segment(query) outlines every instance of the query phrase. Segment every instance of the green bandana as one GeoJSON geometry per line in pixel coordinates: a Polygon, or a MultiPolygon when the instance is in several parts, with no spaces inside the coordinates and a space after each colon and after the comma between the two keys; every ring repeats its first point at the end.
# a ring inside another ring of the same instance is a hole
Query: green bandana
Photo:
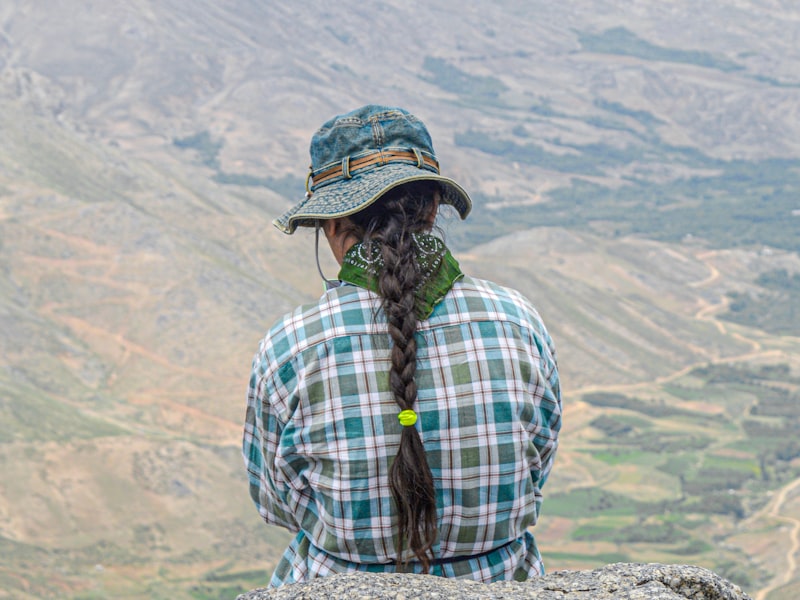
{"type": "MultiPolygon", "coordinates": [[[[440,239],[430,234],[412,234],[416,259],[422,275],[421,281],[415,292],[416,301],[415,305],[418,318],[423,321],[430,316],[436,304],[441,301],[456,281],[464,277],[458,263],[440,239]]],[[[376,243],[369,244],[358,242],[348,250],[344,257],[341,269],[338,276],[340,280],[378,293],[377,276],[383,266],[380,245],[376,243]]]]}

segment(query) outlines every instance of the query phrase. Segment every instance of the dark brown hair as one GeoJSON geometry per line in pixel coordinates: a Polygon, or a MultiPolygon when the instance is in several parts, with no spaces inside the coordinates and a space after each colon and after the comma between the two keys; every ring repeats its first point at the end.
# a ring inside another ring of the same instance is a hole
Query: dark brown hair
{"type": "MultiPolygon", "coordinates": [[[[415,380],[417,347],[415,337],[418,321],[415,305],[415,291],[420,282],[421,274],[415,255],[412,234],[430,230],[435,207],[434,193],[439,185],[431,182],[412,182],[390,190],[366,209],[349,217],[356,235],[367,244],[379,243],[384,266],[377,276],[377,285],[392,342],[391,365],[389,376],[390,388],[400,409],[412,409],[417,397],[417,388],[415,380]]],[[[403,551],[406,541],[427,574],[429,569],[431,549],[437,533],[436,499],[433,479],[419,433],[414,426],[403,426],[398,451],[390,469],[389,481],[398,512],[398,537],[396,549],[400,566],[404,566],[403,551]]]]}

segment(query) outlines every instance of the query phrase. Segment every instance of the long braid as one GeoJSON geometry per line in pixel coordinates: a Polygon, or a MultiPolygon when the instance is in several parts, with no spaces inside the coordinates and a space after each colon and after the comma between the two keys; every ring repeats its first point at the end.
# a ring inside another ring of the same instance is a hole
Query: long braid
{"type": "MultiPolygon", "coordinates": [[[[378,276],[377,284],[392,341],[391,362],[389,377],[390,388],[400,409],[412,409],[417,399],[416,370],[417,343],[415,337],[418,321],[415,305],[415,294],[421,275],[416,259],[412,234],[429,228],[432,193],[429,184],[408,184],[389,192],[374,205],[349,219],[364,232],[367,243],[379,242],[384,265],[378,276]]],[[[398,452],[390,468],[389,481],[398,512],[398,539],[396,548],[400,562],[404,565],[403,550],[406,541],[427,574],[430,564],[430,551],[437,533],[436,516],[436,499],[433,478],[419,433],[414,426],[403,426],[398,452]]]]}

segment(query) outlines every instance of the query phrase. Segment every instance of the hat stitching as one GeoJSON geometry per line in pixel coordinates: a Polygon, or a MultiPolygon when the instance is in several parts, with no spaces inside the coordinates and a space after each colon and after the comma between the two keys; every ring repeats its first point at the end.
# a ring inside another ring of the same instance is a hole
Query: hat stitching
{"type": "Polygon", "coordinates": [[[338,120],[334,122],[330,128],[322,128],[318,131],[327,131],[337,126],[344,125],[348,126],[353,125],[360,126],[364,124],[364,123],[360,118],[356,117],[347,117],[338,120]]]}
{"type": "Polygon", "coordinates": [[[380,149],[383,144],[383,129],[377,117],[374,117],[369,120],[372,126],[374,144],[376,148],[380,149]]]}

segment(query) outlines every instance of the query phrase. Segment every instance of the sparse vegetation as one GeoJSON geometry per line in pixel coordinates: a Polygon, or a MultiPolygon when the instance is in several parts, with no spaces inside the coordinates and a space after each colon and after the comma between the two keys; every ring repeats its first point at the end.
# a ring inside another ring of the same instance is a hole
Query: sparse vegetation
{"type": "Polygon", "coordinates": [[[754,282],[763,288],[763,292],[756,294],[729,291],[728,296],[730,300],[729,310],[721,317],[729,321],[759,328],[778,335],[787,335],[800,336],[800,273],[789,274],[786,269],[779,269],[760,274],[754,282]]]}
{"type": "Polygon", "coordinates": [[[621,394],[608,392],[596,392],[585,394],[582,398],[584,401],[595,406],[604,407],[620,408],[640,413],[651,417],[658,418],[683,416],[693,418],[698,417],[695,413],[675,407],[663,401],[657,402],[646,402],[640,399],[621,394]]]}
{"type": "Polygon", "coordinates": [[[0,443],[19,441],[63,441],[67,440],[97,438],[127,433],[123,428],[93,416],[77,407],[70,406],[47,394],[30,386],[22,385],[11,385],[0,378],[0,394],[2,398],[0,405],[0,443]]]}
{"type": "Polygon", "coordinates": [[[742,66],[732,61],[705,51],[689,50],[659,46],[642,39],[625,27],[615,27],[596,34],[583,32],[579,34],[579,39],[584,51],[597,53],[629,56],[645,60],[681,63],[689,64],[728,72],[742,70],[742,66]]]}
{"type": "Polygon", "coordinates": [[[685,493],[692,496],[701,496],[708,493],[718,492],[723,493],[730,493],[740,489],[745,483],[753,478],[753,474],[745,471],[739,470],[716,468],[701,468],[691,479],[684,479],[682,483],[682,488],[685,493]]]}
{"type": "Polygon", "coordinates": [[[190,593],[193,600],[229,600],[252,589],[265,587],[269,581],[269,572],[261,570],[251,570],[247,571],[227,572],[210,572],[203,578],[203,582],[190,587],[190,593]]]}
{"type": "Polygon", "coordinates": [[[208,131],[203,131],[191,136],[173,140],[173,145],[182,149],[194,150],[198,155],[201,163],[217,172],[210,178],[215,182],[225,185],[233,185],[249,187],[266,187],[289,199],[301,197],[304,190],[304,182],[301,177],[291,174],[280,177],[267,176],[261,177],[243,173],[229,173],[222,170],[218,155],[224,144],[224,140],[214,140],[208,131]]]}
{"type": "Polygon", "coordinates": [[[422,66],[424,71],[430,74],[427,78],[423,75],[422,79],[431,82],[445,91],[459,95],[467,99],[476,100],[486,103],[497,103],[501,94],[508,89],[502,81],[493,76],[480,76],[470,74],[441,58],[426,56],[422,66]]]}
{"type": "Polygon", "coordinates": [[[292,175],[285,175],[281,177],[258,177],[246,174],[235,174],[219,172],[211,178],[220,184],[253,187],[264,187],[272,190],[286,198],[293,201],[301,198],[305,190],[305,184],[302,178],[292,175]]]}
{"type": "Polygon", "coordinates": [[[596,488],[581,488],[565,494],[558,494],[549,496],[544,510],[549,514],[576,518],[601,515],[610,516],[620,516],[634,514],[644,505],[625,496],[596,488]]]}
{"type": "Polygon", "coordinates": [[[632,109],[619,102],[613,102],[600,98],[594,101],[594,105],[603,110],[625,117],[629,117],[637,121],[648,128],[651,128],[664,123],[663,120],[657,117],[650,112],[641,110],[632,109]]]}
{"type": "Polygon", "coordinates": [[[212,139],[210,132],[206,130],[187,137],[174,139],[173,143],[177,148],[192,150],[197,153],[201,163],[206,166],[215,170],[220,168],[218,157],[219,152],[223,146],[223,141],[212,139]]]}
{"type": "Polygon", "coordinates": [[[697,555],[714,552],[714,546],[703,540],[695,538],[689,541],[686,545],[675,548],[665,549],[669,553],[681,556],[693,555],[697,555]]]}
{"type": "MultiPolygon", "coordinates": [[[[624,186],[611,188],[575,177],[569,186],[548,192],[548,202],[531,206],[509,207],[495,211],[484,209],[485,204],[502,198],[476,198],[474,226],[467,223],[473,243],[487,241],[512,227],[521,229],[537,226],[554,226],[587,229],[595,222],[609,223],[615,236],[634,234],[662,241],[680,242],[688,238],[700,239],[714,247],[765,246],[796,252],[800,249],[800,218],[792,216],[800,190],[800,161],[770,159],[762,161],[716,161],[685,148],[665,147],[633,147],[613,148],[598,144],[565,147],[575,151],[565,154],[550,153],[533,142],[521,144],[471,129],[455,135],[456,143],[511,160],[557,171],[587,175],[600,175],[604,170],[631,163],[655,151],[665,163],[673,161],[721,170],[721,174],[707,177],[694,176],[657,184],[643,179],[628,178],[624,186]]],[[[798,302],[782,302],[770,329],[774,329],[788,316],[795,329],[798,318],[793,308],[798,302]]]]}
{"type": "Polygon", "coordinates": [[[624,544],[643,543],[671,545],[689,540],[689,535],[678,528],[672,523],[649,523],[640,522],[623,527],[587,525],[578,527],[572,534],[573,539],[585,541],[611,541],[618,544],[624,544]]]}

